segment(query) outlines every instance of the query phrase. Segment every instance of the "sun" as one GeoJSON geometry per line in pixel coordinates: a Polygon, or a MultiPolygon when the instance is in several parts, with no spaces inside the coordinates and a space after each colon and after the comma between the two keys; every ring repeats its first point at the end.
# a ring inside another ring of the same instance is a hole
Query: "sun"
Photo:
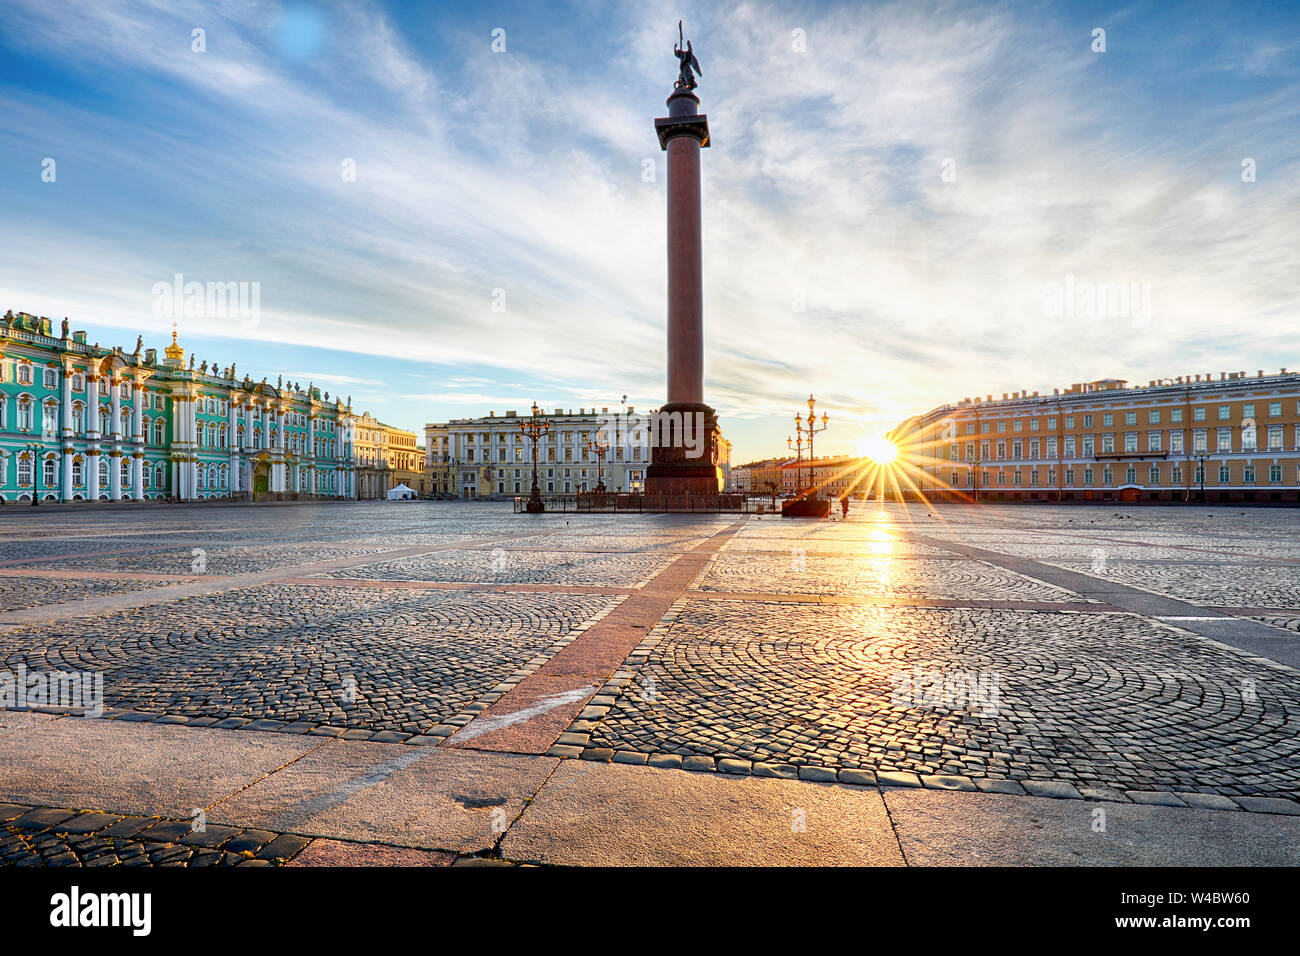
{"type": "Polygon", "coordinates": [[[862,454],[876,464],[882,466],[891,464],[898,458],[899,448],[893,441],[883,435],[864,439],[859,443],[862,454]]]}

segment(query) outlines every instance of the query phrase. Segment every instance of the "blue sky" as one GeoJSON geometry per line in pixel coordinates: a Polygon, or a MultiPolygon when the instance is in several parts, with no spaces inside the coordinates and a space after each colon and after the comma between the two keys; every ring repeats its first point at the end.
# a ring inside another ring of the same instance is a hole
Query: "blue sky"
{"type": "Polygon", "coordinates": [[[0,307],[69,319],[101,343],[165,345],[172,319],[154,314],[154,284],[182,273],[188,281],[260,283],[258,319],[180,318],[181,339],[203,359],[261,375],[316,382],[401,427],[513,408],[660,404],[664,389],[664,167],[652,129],[675,74],[676,19],[684,18],[703,68],[699,91],[714,137],[704,156],[707,399],[718,407],[738,461],[778,451],[811,389],[833,419],[818,451],[852,451],[857,439],[946,400],[1081,381],[1300,366],[1300,13],[1294,5],[855,3],[326,3],[7,0],[0,8],[0,307]],[[1137,283],[1150,291],[1150,314],[1061,318],[1044,307],[1044,290],[1069,278],[1082,283],[1137,283]],[[1106,52],[1092,51],[1095,28],[1105,29],[1106,52]],[[44,159],[55,159],[55,181],[42,181],[44,159]],[[203,29],[206,51],[193,51],[193,29],[203,29]],[[505,52],[493,52],[493,30],[504,30],[505,52]]]}

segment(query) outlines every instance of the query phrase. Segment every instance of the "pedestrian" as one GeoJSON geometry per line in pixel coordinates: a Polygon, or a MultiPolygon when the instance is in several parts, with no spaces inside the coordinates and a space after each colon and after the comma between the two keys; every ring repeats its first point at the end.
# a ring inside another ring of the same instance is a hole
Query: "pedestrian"
{"type": "Polygon", "coordinates": [[[841,509],[843,518],[847,520],[847,516],[849,508],[849,499],[847,493],[841,496],[840,501],[841,509]]]}

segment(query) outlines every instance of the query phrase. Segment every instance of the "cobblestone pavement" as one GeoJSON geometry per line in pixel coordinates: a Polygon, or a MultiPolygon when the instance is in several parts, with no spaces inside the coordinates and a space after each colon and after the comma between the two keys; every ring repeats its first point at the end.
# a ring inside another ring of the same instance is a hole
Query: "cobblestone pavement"
{"type": "Polygon", "coordinates": [[[460,713],[487,690],[515,672],[617,600],[585,595],[502,594],[376,589],[264,586],[36,628],[22,628],[0,634],[0,669],[65,669],[103,672],[108,712],[131,711],[200,724],[264,722],[258,726],[273,730],[268,721],[315,729],[410,735],[423,734],[460,713]]]}
{"type": "MultiPolygon", "coordinates": [[[[1300,625],[1300,511],[1032,506],[984,508],[856,505],[848,520],[798,521],[728,515],[516,515],[492,503],[342,503],[327,505],[53,509],[38,516],[0,511],[0,619],[0,673],[77,670],[103,675],[105,718],[511,752],[875,786],[925,786],[1286,813],[1300,808],[1300,625]],[[203,548],[203,572],[193,571],[195,548],[203,548]],[[35,624],[31,608],[51,611],[35,624]]],[[[127,834],[31,832],[9,821],[0,858],[91,862],[90,855],[240,863],[223,847],[127,834]]]]}
{"type": "Polygon", "coordinates": [[[507,584],[512,583],[634,586],[661,568],[672,555],[659,551],[648,554],[622,553],[618,554],[582,553],[567,551],[526,551],[515,549],[496,548],[476,550],[447,551],[428,556],[359,566],[322,575],[335,578],[375,579],[395,581],[422,581],[507,584]]]}
{"type": "Polygon", "coordinates": [[[203,824],[201,829],[195,821],[7,804],[0,804],[0,866],[66,866],[97,867],[130,866],[281,866],[312,842],[310,838],[261,830],[203,824]]]}
{"type": "Polygon", "coordinates": [[[140,578],[126,580],[109,576],[100,577],[10,576],[0,575],[0,608],[14,610],[88,599],[101,596],[172,585],[181,580],[195,580],[181,577],[148,579],[140,578]]]}

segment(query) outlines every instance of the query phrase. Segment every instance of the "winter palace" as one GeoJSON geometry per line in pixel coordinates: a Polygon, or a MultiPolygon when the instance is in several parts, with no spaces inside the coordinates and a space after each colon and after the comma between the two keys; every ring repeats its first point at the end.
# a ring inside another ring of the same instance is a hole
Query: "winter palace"
{"type": "Polygon", "coordinates": [[[86,343],[86,332],[69,330],[66,318],[57,336],[48,318],[9,311],[0,321],[0,502],[31,502],[33,494],[46,501],[193,499],[229,497],[356,497],[353,445],[356,419],[349,404],[315,387],[238,378],[235,365],[223,369],[186,359],[175,333],[161,360],[138,339],[133,352],[86,343]]]}

